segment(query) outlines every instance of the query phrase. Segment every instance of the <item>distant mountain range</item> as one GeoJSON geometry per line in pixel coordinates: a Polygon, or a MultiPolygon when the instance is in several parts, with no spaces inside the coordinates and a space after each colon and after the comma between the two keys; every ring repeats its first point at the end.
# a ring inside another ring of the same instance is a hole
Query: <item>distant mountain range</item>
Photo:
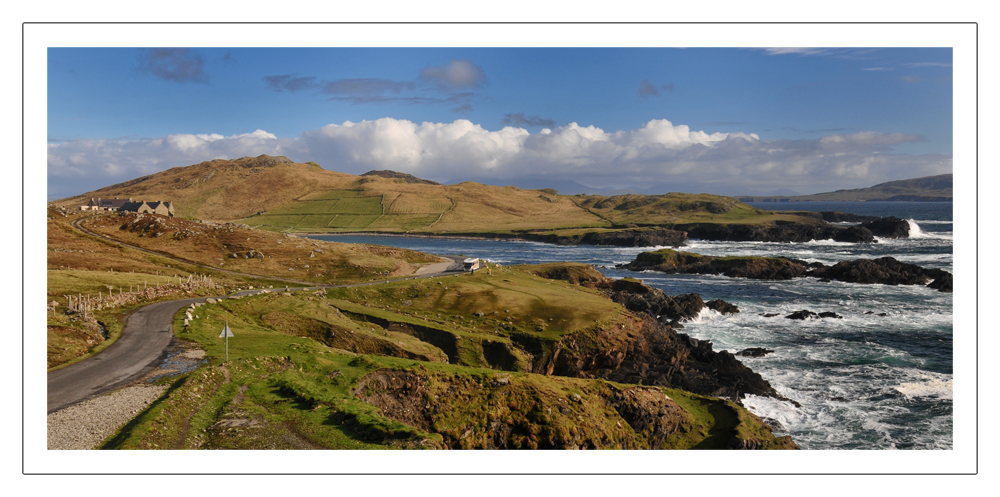
{"type": "Polygon", "coordinates": [[[781,196],[737,195],[738,199],[744,202],[818,201],[951,201],[953,197],[953,174],[948,174],[933,176],[893,181],[882,183],[866,188],[835,190],[837,191],[809,195],[781,196]]]}

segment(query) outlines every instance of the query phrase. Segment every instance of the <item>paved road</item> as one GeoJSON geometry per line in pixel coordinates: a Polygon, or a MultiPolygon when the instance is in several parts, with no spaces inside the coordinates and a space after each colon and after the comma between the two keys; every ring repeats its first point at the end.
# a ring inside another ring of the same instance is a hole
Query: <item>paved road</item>
{"type": "MultiPolygon", "coordinates": [[[[48,374],[48,395],[47,412],[51,413],[90,398],[125,386],[161,364],[166,355],[166,351],[175,337],[172,331],[173,316],[179,311],[194,302],[203,302],[205,297],[155,303],[139,308],[127,317],[120,338],[113,344],[95,356],[48,374]]],[[[455,262],[448,271],[405,278],[406,279],[426,278],[463,273],[460,257],[451,257],[455,262]]],[[[309,289],[336,288],[382,284],[397,279],[347,285],[315,285],[307,287],[288,289],[293,291],[309,289]]],[[[239,292],[238,295],[247,295],[265,291],[260,289],[239,292]]]]}
{"type": "Polygon", "coordinates": [[[116,342],[100,353],[88,359],[49,373],[47,380],[48,398],[47,409],[50,413],[126,385],[158,365],[165,355],[166,349],[175,338],[172,332],[172,320],[177,311],[194,302],[202,302],[205,298],[197,298],[154,303],[138,309],[127,317],[120,337],[116,342]]]}

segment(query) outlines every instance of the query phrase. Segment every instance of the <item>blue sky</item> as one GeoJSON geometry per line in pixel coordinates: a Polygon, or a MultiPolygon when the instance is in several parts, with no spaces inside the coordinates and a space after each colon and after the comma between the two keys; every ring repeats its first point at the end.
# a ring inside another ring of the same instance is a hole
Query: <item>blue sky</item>
{"type": "Polygon", "coordinates": [[[49,198],[65,197],[169,168],[219,158],[278,153],[300,162],[314,160],[327,169],[357,174],[373,169],[393,169],[440,181],[468,179],[497,184],[576,183],[597,188],[627,188],[648,193],[683,191],[735,194],[787,190],[806,193],[867,186],[884,181],[952,172],[952,52],[950,48],[804,49],[618,48],[48,48],[48,166],[49,198]]]}

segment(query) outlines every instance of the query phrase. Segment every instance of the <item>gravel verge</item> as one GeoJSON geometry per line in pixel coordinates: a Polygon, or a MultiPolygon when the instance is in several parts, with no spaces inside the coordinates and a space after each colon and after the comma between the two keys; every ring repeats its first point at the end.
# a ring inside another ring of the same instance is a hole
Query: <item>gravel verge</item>
{"type": "Polygon", "coordinates": [[[91,399],[52,413],[47,416],[47,449],[52,450],[81,450],[94,449],[105,439],[131,420],[166,391],[167,386],[145,385],[136,385],[120,389],[112,393],[91,399]]]}

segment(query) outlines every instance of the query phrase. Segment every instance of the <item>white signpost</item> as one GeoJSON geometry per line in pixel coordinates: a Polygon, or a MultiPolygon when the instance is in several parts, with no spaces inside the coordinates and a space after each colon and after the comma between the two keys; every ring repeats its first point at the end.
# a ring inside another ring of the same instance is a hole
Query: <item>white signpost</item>
{"type": "Polygon", "coordinates": [[[228,321],[227,319],[226,324],[219,337],[222,338],[226,338],[226,362],[228,362],[228,338],[234,336],[228,325],[228,321]]]}

